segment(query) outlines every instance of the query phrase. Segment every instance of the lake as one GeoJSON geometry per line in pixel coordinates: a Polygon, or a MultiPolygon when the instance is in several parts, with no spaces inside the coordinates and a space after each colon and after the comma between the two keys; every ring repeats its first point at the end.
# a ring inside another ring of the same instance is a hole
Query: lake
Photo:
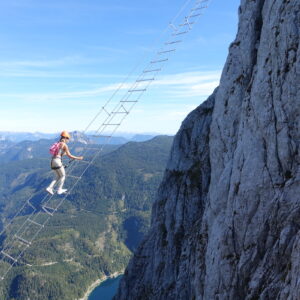
{"type": "Polygon", "coordinates": [[[95,288],[88,298],[88,300],[111,300],[112,298],[116,293],[118,288],[119,282],[122,277],[122,275],[112,279],[109,279],[105,281],[95,288]]]}

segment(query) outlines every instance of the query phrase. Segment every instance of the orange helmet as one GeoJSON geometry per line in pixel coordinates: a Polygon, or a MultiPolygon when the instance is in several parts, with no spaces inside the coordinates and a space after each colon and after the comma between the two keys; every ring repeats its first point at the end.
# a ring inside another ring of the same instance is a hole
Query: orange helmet
{"type": "Polygon", "coordinates": [[[70,134],[66,131],[62,131],[61,136],[62,137],[70,139],[71,138],[70,134]]]}

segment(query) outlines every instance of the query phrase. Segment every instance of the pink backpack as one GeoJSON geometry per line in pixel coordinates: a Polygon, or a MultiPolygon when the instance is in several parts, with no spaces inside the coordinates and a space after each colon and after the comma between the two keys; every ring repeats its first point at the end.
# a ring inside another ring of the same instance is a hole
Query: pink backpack
{"type": "Polygon", "coordinates": [[[60,147],[60,142],[58,142],[54,143],[50,148],[49,151],[52,156],[54,156],[58,155],[58,154],[60,147]]]}

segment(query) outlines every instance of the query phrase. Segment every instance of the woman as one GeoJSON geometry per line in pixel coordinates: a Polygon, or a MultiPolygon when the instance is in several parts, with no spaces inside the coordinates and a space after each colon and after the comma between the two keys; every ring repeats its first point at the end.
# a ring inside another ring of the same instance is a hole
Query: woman
{"type": "Polygon", "coordinates": [[[51,168],[55,173],[56,177],[46,189],[47,192],[52,195],[54,194],[54,190],[53,189],[56,183],[57,184],[58,184],[57,194],[62,194],[67,192],[67,189],[63,189],[63,185],[65,180],[65,169],[62,163],[62,156],[65,155],[72,159],[82,160],[84,158],[81,156],[78,157],[71,154],[67,145],[70,139],[70,134],[66,131],[62,131],[60,141],[56,144],[52,145],[58,148],[54,151],[54,155],[52,157],[51,164],[51,168]]]}

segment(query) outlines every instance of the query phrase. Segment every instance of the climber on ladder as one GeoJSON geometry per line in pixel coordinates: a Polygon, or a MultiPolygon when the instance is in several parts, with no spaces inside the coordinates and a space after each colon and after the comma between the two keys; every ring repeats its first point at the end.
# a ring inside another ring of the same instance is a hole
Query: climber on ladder
{"type": "Polygon", "coordinates": [[[62,162],[62,156],[67,155],[70,159],[75,160],[81,160],[84,158],[81,156],[78,157],[71,154],[67,145],[71,137],[69,133],[66,131],[62,131],[60,141],[57,142],[52,145],[49,151],[52,156],[51,163],[51,168],[54,172],[56,176],[56,177],[46,189],[47,192],[52,195],[54,194],[54,187],[57,183],[58,185],[57,194],[63,194],[67,192],[67,189],[63,189],[63,187],[65,179],[65,167],[62,162]]]}

